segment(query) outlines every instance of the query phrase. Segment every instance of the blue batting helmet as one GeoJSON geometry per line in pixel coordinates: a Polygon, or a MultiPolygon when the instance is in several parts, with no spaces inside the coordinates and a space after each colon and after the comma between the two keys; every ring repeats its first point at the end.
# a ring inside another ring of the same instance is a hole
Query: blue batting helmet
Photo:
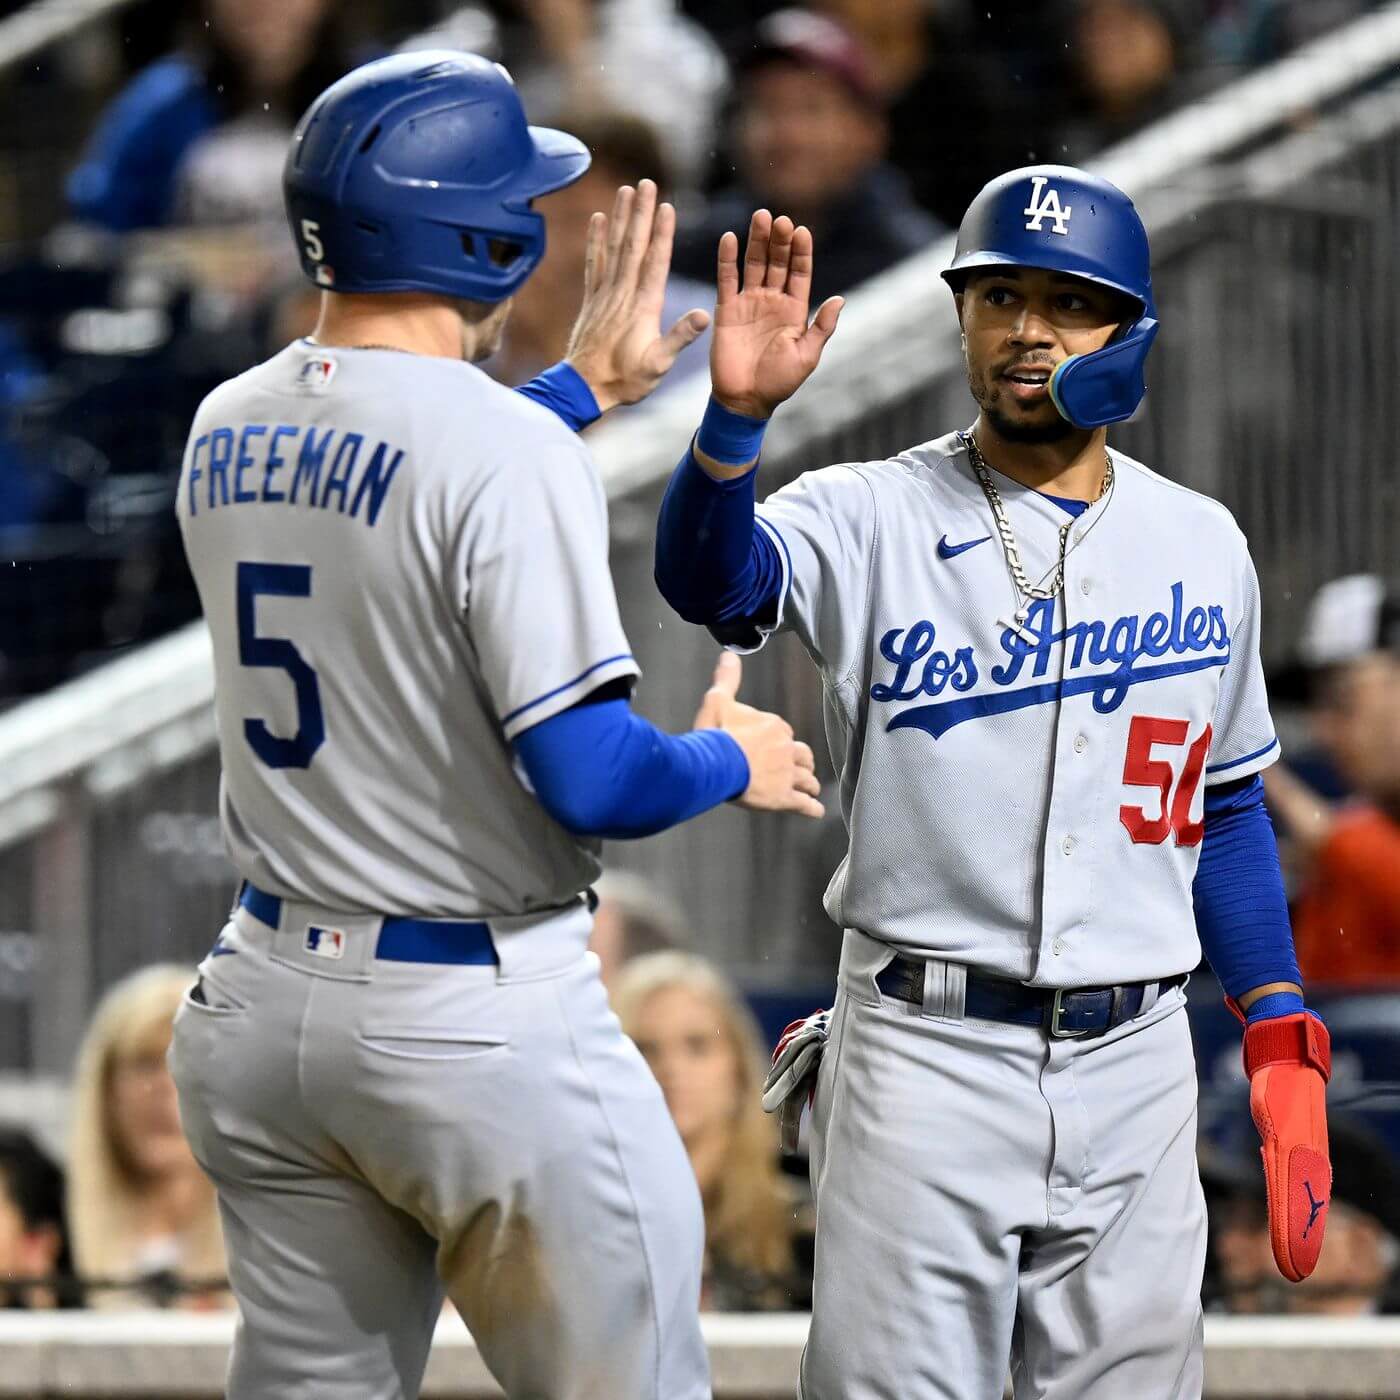
{"type": "Polygon", "coordinates": [[[591,162],[586,146],[566,133],[528,125],[513,82],[502,67],[475,55],[450,50],[396,54],[361,66],[330,86],[309,108],[296,129],[282,175],[286,208],[305,274],[319,286],[345,292],[426,291],[487,303],[499,302],[517,291],[544,256],[546,228],[530,200],[578,180],[591,162]]]}
{"type": "Polygon", "coordinates": [[[1105,347],[1091,353],[1070,356],[1055,368],[1049,391],[1060,414],[1078,427],[1092,428],[1130,418],[1145,394],[1144,363],[1158,329],[1151,285],[1148,236],[1129,197],[1108,181],[1071,166],[1043,165],[1016,169],[989,182],[970,204],[959,230],[953,263],[942,275],[957,293],[974,270],[999,266],[1031,267],[1072,274],[1126,295],[1137,304],[1137,315],[1124,324],[1105,347]]]}

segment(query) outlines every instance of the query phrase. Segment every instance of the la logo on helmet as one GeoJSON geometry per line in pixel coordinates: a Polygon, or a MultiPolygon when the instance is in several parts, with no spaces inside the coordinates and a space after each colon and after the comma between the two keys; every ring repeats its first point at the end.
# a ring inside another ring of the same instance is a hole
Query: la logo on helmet
{"type": "Polygon", "coordinates": [[[1032,192],[1029,205],[1022,211],[1027,217],[1026,229],[1030,231],[1043,232],[1042,221],[1048,217],[1054,222],[1052,232],[1061,235],[1068,235],[1068,224],[1072,211],[1072,206],[1062,206],[1056,188],[1044,189],[1048,183],[1048,177],[1041,175],[1032,176],[1032,192]]]}

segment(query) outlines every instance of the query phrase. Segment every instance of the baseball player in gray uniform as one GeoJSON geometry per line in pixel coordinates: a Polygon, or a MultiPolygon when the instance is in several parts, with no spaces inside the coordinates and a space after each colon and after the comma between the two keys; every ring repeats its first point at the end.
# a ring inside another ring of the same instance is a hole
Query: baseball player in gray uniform
{"type": "Polygon", "coordinates": [[[288,214],[306,273],[325,293],[317,332],[214,391],[197,412],[184,459],[177,512],[213,641],[224,833],[244,886],[178,1018],[171,1057],[187,1135],[218,1191],[240,1317],[227,1389],[232,1400],[395,1400],[416,1395],[446,1291],[508,1395],[553,1400],[703,1400],[710,1384],[697,1318],[703,1224],[694,1178],[655,1081],[610,1012],[587,943],[600,837],[644,836],[725,801],[820,816],[812,756],[781,719],[739,704],[737,658],[724,660],[692,734],[665,735],[630,711],[634,664],[608,576],[606,503],[594,466],[571,427],[647,393],[709,318],[701,311],[658,331],[675,214],[645,181],[591,224],[584,304],[568,360],[514,393],[471,364],[492,351],[515,291],[544,254],[543,220],[530,201],[583,173],[588,152],[569,135],[528,126],[505,70],[468,54],[406,53],[356,70],[319,97],[296,130],[285,173],[288,214]]]}
{"type": "Polygon", "coordinates": [[[1279,869],[1257,772],[1278,756],[1258,652],[1261,597],[1244,540],[1227,509],[1106,446],[1106,427],[1136,410],[1156,323],[1146,232],[1126,195],[1084,170],[1043,165],[992,180],[967,211],[950,269],[977,422],[885,460],[812,470],[754,510],[753,478],[765,421],[813,370],[841,309],[834,298],[808,323],[812,235],[762,210],[752,218],[742,276],[734,234],[720,242],[710,408],[661,506],[656,579],[675,609],[741,651],[791,628],[818,666],[849,848],[827,891],[827,911],[845,930],[835,1010],[822,1016],[793,1028],[780,1050],[768,1102],[800,1103],[815,1086],[811,1166],[817,1213],[815,1304],[799,1389],[806,1400],[995,1400],[1011,1362],[1017,1400],[1184,1400],[1202,1392],[1200,1293],[1206,1222],[1195,1160],[1196,1082],[1182,986],[1205,949],[1241,1020],[1279,1269],[1297,1280],[1317,1261],[1330,1185],[1325,1116],[1327,1030],[1303,1005],[1279,869]]]}

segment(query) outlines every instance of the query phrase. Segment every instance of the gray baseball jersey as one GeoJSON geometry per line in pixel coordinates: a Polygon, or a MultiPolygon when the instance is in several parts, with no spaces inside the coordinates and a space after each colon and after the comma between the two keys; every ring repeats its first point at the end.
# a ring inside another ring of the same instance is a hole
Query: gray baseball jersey
{"type": "MultiPolygon", "coordinates": [[[[1071,524],[1062,597],[1033,603],[1019,632],[1010,626],[1018,599],[988,503],[955,433],[884,461],[810,471],[766,500],[758,519],[779,544],[786,572],[776,626],[794,630],[822,672],[828,740],[837,770],[850,847],[825,897],[832,920],[904,948],[1042,986],[1080,986],[1159,978],[1191,969],[1200,959],[1190,891],[1201,845],[1203,786],[1249,776],[1278,757],[1258,652],[1260,598],[1244,538],[1225,508],[1114,451],[1113,489],[1071,524]]],[[[1047,497],[998,474],[996,481],[1031,581],[1051,577],[1069,514],[1047,497]]]]}
{"type": "Polygon", "coordinates": [[[562,905],[597,876],[596,847],[556,825],[519,779],[508,742],[518,733],[566,708],[601,682],[638,673],[620,624],[609,570],[605,497],[587,450],[554,415],[464,363],[381,350],[321,348],[303,340],[214,391],[197,411],[185,457],[176,509],[213,640],[224,828],[237,871],[265,891],[335,909],[461,917],[515,915],[562,905]]]}

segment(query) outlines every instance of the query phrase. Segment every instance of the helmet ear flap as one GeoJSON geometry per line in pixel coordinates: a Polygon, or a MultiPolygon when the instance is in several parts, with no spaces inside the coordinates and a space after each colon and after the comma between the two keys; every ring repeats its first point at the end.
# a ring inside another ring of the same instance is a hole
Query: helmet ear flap
{"type": "Polygon", "coordinates": [[[1144,366],[1148,351],[1158,331],[1158,322],[1150,316],[1142,316],[1123,336],[1092,352],[1070,356],[1056,366],[1049,383],[1049,391],[1056,408],[1066,420],[1081,428],[1090,429],[1125,420],[1131,416],[1145,394],[1144,366]]]}

